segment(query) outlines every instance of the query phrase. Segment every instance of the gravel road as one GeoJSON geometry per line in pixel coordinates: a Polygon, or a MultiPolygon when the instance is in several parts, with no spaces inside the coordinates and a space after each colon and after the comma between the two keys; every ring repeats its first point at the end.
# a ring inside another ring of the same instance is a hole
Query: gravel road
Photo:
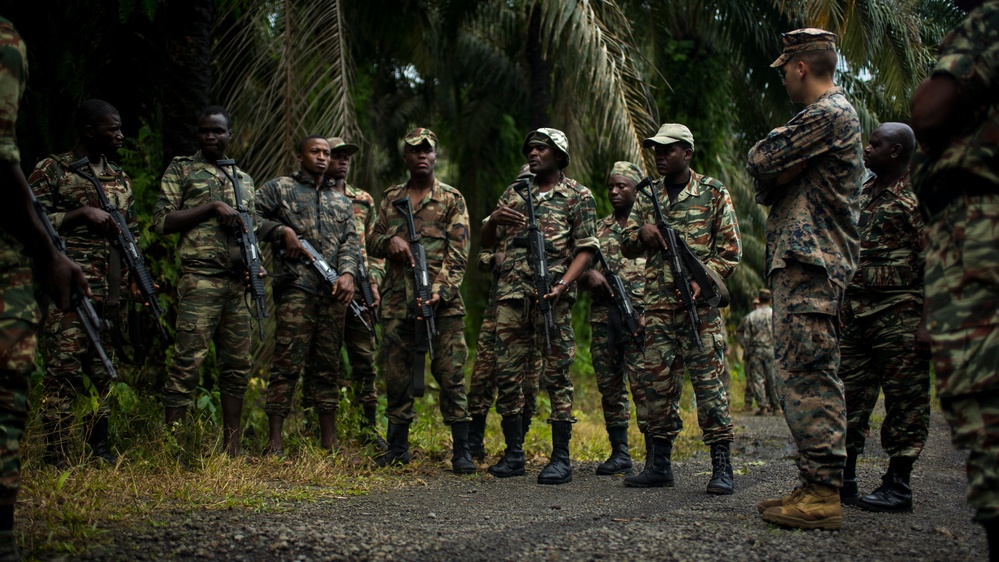
{"type": "MultiPolygon", "coordinates": [[[[114,545],[97,547],[84,555],[84,559],[157,560],[223,559],[253,561],[290,560],[672,560],[940,560],[945,562],[987,559],[985,537],[964,501],[964,454],[951,449],[946,425],[939,414],[934,414],[930,440],[912,475],[916,506],[912,514],[884,515],[844,507],[843,529],[837,532],[781,530],[763,523],[755,508],[756,501],[788,493],[794,484],[793,445],[782,417],[736,416],[737,436],[733,448],[737,492],[731,496],[709,496],[703,491],[711,470],[707,453],[675,464],[676,487],[648,490],[624,488],[620,477],[596,477],[593,463],[574,463],[574,481],[563,486],[539,486],[534,479],[541,466],[529,466],[528,477],[499,480],[487,475],[456,476],[442,471],[439,477],[421,480],[411,487],[336,500],[285,505],[282,513],[256,513],[249,511],[211,511],[171,514],[156,523],[136,521],[113,530],[114,545]]],[[[861,493],[874,489],[887,462],[874,438],[858,468],[861,493]]]]}

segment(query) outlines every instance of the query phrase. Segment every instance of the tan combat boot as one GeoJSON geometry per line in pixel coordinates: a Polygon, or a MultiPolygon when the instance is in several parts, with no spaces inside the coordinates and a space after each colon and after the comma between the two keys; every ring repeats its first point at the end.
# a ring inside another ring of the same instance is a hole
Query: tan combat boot
{"type": "Polygon", "coordinates": [[[790,496],[782,505],[768,508],[763,514],[763,519],[767,522],[785,526],[806,529],[818,529],[837,530],[841,528],[841,515],[842,511],[838,489],[827,485],[815,483],[809,483],[801,489],[800,493],[791,500],[790,496]]]}
{"type": "Polygon", "coordinates": [[[767,510],[773,507],[778,507],[783,505],[788,502],[792,501],[803,491],[803,486],[798,485],[789,495],[779,498],[768,499],[760,502],[756,506],[760,514],[762,514],[767,510]]]}

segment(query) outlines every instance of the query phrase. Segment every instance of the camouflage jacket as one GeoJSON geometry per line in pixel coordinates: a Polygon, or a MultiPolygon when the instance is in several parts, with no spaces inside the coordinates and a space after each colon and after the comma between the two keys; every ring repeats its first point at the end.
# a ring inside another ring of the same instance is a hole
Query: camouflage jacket
{"type": "Polygon", "coordinates": [[[914,301],[921,309],[923,297],[923,276],[925,253],[922,247],[925,225],[917,209],[918,204],[909,184],[908,173],[872,199],[876,179],[869,180],[862,190],[859,226],[861,236],[859,265],[846,294],[853,315],[859,317],[877,313],[904,301],[914,301]]]}
{"type": "Polygon", "coordinates": [[[373,258],[368,256],[366,246],[367,238],[371,236],[377,217],[377,210],[372,196],[364,190],[349,184],[345,184],[345,196],[352,201],[355,223],[355,228],[358,236],[361,253],[364,258],[368,274],[371,282],[379,286],[384,278],[385,260],[380,258],[373,258]]]}
{"type": "Polygon", "coordinates": [[[834,86],[783,126],[776,128],[749,151],[747,171],[756,181],[757,200],[772,205],[766,224],[767,246],[766,273],[785,267],[785,260],[792,260],[824,268],[831,281],[844,290],[849,283],[856,266],[859,238],[857,225],[861,185],[864,172],[860,125],[857,113],[840,88],[834,86]],[[790,182],[777,186],[778,175],[804,167],[790,182]]]}
{"type": "Polygon", "coordinates": [[[772,318],[773,312],[771,306],[763,305],[749,313],[744,319],[745,323],[742,334],[742,342],[747,354],[764,353],[772,353],[774,348],[774,339],[772,318]]]}
{"type": "MultiPolygon", "coordinates": [[[[541,198],[536,182],[532,181],[531,192],[538,227],[544,236],[546,253],[551,282],[555,283],[566,271],[572,260],[580,251],[600,247],[596,235],[596,211],[595,202],[589,189],[572,179],[562,176],[560,181],[541,198]]],[[[529,251],[526,242],[527,227],[513,231],[501,226],[496,229],[496,244],[493,251],[505,253],[504,263],[500,267],[496,300],[534,298],[533,273],[528,257],[529,251]]],[[[501,196],[496,207],[510,206],[527,216],[527,203],[510,185],[501,196]]],[[[576,286],[572,284],[561,297],[575,300],[576,286]]]]}
{"type": "MultiPolygon", "coordinates": [[[[456,188],[435,180],[434,186],[422,200],[412,203],[416,231],[426,251],[428,271],[432,279],[431,293],[439,294],[442,300],[436,311],[436,316],[463,316],[466,310],[459,290],[467,265],[469,249],[469,220],[464,197],[456,188]]],[[[386,259],[384,278],[381,288],[381,316],[385,319],[415,318],[415,299],[412,269],[392,260],[386,259]]],[[[405,242],[409,240],[405,217],[392,205],[393,201],[407,196],[407,183],[387,188],[383,194],[372,235],[367,242],[368,254],[373,258],[386,258],[389,239],[399,235],[405,242]]]]}
{"type": "MultiPolygon", "coordinates": [[[[597,234],[601,251],[609,265],[621,278],[628,290],[629,296],[634,307],[640,311],[644,308],[643,298],[645,279],[646,258],[626,259],[621,252],[621,244],[623,229],[612,213],[597,223],[597,234]]],[[[596,323],[606,323],[608,319],[608,308],[615,305],[612,298],[607,296],[602,298],[594,297],[591,308],[590,321],[596,323]]],[[[594,256],[593,267],[602,270],[598,260],[594,256]]]]}
{"type": "MultiPolygon", "coordinates": [[[[214,162],[208,162],[199,151],[195,155],[175,157],[166,170],[161,180],[161,192],[155,208],[153,223],[155,232],[162,234],[167,213],[195,208],[214,201],[222,201],[236,208],[232,184],[214,162]]],[[[231,229],[222,227],[215,216],[181,233],[178,250],[184,272],[206,275],[216,275],[226,273],[237,274],[245,268],[239,246],[231,229]]],[[[252,177],[237,168],[240,184],[242,201],[252,215],[254,211],[254,189],[252,177]]]]}
{"type": "MultiPolygon", "coordinates": [[[[730,276],[741,259],[742,254],[741,237],[733,204],[726,188],[717,180],[691,170],[690,181],[671,204],[661,178],[654,183],[665,219],[685,241],[696,258],[724,279],[730,276]]],[[[646,257],[644,298],[646,311],[678,309],[682,306],[669,264],[665,262],[662,252],[648,249],[639,239],[638,232],[641,226],[656,223],[654,206],[645,195],[639,194],[633,207],[628,225],[623,234],[622,247],[623,256],[631,258],[646,257]]]]}
{"type": "MultiPolygon", "coordinates": [[[[0,17],[0,163],[17,165],[21,160],[16,142],[15,131],[20,100],[26,85],[27,73],[26,46],[10,22],[0,17]]],[[[32,282],[31,260],[27,257],[22,244],[0,226],[0,318],[23,321],[36,325],[41,322],[41,314],[30,289],[32,282]]],[[[4,193],[10,193],[14,185],[2,184],[0,188],[4,193]]],[[[10,368],[1,364],[0,368],[10,368]]]]}
{"type": "MultiPolygon", "coordinates": [[[[95,298],[102,299],[109,295],[112,248],[107,235],[91,233],[86,225],[79,225],[67,232],[62,229],[65,213],[87,206],[100,208],[99,199],[93,184],[81,175],[70,170],[70,165],[82,157],[72,151],[43,159],[36,166],[29,178],[29,182],[38,200],[46,207],[50,221],[66,242],[67,255],[83,269],[95,298]]],[[[135,236],[137,223],[133,207],[133,196],[130,179],[121,169],[103,158],[104,173],[98,177],[109,202],[117,207],[135,236]]],[[[127,266],[123,258],[114,251],[121,266],[118,291],[127,286],[127,266]]]]}
{"type": "Polygon", "coordinates": [[[282,259],[281,252],[284,248],[284,231],[289,227],[300,237],[308,241],[340,275],[356,275],[359,249],[353,210],[350,200],[335,190],[332,181],[326,179],[318,189],[311,180],[299,173],[269,180],[257,191],[255,203],[257,228],[260,240],[269,242],[273,252],[273,265],[282,271],[271,272],[277,279],[274,285],[276,292],[288,287],[294,287],[314,295],[330,295],[323,281],[314,268],[297,260],[282,259]]]}
{"type": "Polygon", "coordinates": [[[999,103],[999,2],[989,0],[969,14],[962,24],[944,39],[939,50],[939,58],[932,75],[948,75],[955,79],[969,100],[971,113],[964,126],[941,152],[928,154],[918,153],[913,168],[913,184],[921,203],[929,214],[935,214],[943,208],[942,202],[951,200],[959,188],[999,192],[999,103]]]}

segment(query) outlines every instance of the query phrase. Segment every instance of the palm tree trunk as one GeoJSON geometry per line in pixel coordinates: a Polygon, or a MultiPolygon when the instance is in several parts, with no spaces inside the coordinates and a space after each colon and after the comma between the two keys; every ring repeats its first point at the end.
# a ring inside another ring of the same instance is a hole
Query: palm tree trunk
{"type": "Polygon", "coordinates": [[[530,106],[529,125],[532,130],[539,127],[549,126],[549,109],[551,105],[551,64],[545,56],[541,27],[542,20],[540,3],[535,3],[531,8],[531,14],[529,20],[527,37],[526,54],[529,69],[530,99],[530,106]]]}

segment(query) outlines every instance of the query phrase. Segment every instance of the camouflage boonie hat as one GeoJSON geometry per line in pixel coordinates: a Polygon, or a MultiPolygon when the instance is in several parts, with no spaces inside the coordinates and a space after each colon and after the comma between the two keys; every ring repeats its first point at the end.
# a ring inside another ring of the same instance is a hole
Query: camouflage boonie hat
{"type": "Polygon", "coordinates": [[[619,161],[614,163],[611,171],[608,177],[615,175],[619,175],[629,179],[637,183],[641,181],[643,173],[637,165],[627,161],[619,161]]]}
{"type": "Polygon", "coordinates": [[[566,136],[562,131],[551,128],[539,128],[529,133],[523,143],[522,152],[525,156],[529,153],[530,147],[533,143],[536,143],[548,146],[562,153],[565,157],[565,164],[559,167],[565,169],[569,162],[568,143],[566,136]]]}
{"type": "Polygon", "coordinates": [[[354,144],[348,143],[339,137],[334,137],[327,139],[330,146],[331,153],[334,152],[341,151],[345,152],[349,155],[353,155],[359,151],[359,147],[354,144]]]}
{"type": "Polygon", "coordinates": [[[643,147],[648,148],[652,148],[656,145],[667,145],[682,141],[688,143],[693,150],[694,144],[694,138],[689,128],[684,125],[675,123],[667,123],[662,125],[654,136],[647,138],[643,141],[643,147]]]}
{"type": "Polygon", "coordinates": [[[838,39],[834,33],[818,28],[804,28],[782,34],[783,52],[770,66],[775,68],[783,66],[796,54],[801,52],[812,51],[830,50],[835,52],[838,39]]]}
{"type": "Polygon", "coordinates": [[[417,146],[421,144],[425,141],[429,143],[435,152],[438,147],[438,141],[434,132],[427,128],[417,128],[407,134],[404,138],[404,143],[410,145],[417,146]]]}

